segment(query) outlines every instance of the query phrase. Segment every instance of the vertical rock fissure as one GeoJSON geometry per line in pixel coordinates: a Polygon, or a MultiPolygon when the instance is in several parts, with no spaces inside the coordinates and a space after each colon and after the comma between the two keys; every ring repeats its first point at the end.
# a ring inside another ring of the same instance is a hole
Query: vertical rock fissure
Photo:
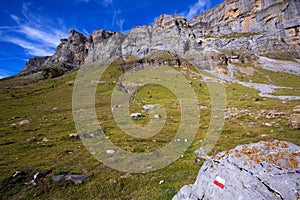
{"type": "MultiPolygon", "coordinates": [[[[267,184],[261,180],[261,183],[272,193],[281,200],[285,200],[284,199],[280,193],[273,189],[267,184]]],[[[257,178],[259,179],[258,176],[257,178]]]]}
{"type": "Polygon", "coordinates": [[[250,175],[258,180],[260,181],[258,182],[261,182],[267,189],[269,191],[281,200],[285,200],[284,199],[281,194],[274,189],[273,189],[260,178],[257,176],[256,176],[250,171],[237,165],[238,164],[230,162],[227,158],[227,162],[232,165],[241,170],[247,172],[245,173],[249,173],[250,175]]]}

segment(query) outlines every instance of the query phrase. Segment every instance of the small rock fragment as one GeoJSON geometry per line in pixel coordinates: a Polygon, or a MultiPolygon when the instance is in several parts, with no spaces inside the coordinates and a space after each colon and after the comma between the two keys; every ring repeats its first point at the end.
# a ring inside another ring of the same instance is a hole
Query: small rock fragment
{"type": "Polygon", "coordinates": [[[34,174],[33,180],[38,180],[36,179],[42,178],[46,176],[46,173],[40,172],[38,172],[34,174]]]}
{"type": "Polygon", "coordinates": [[[23,120],[19,122],[18,121],[18,125],[21,125],[30,124],[30,121],[28,120],[23,120]]]}
{"type": "Polygon", "coordinates": [[[25,173],[21,171],[15,171],[15,172],[12,177],[16,177],[23,174],[25,173]]]}
{"type": "Polygon", "coordinates": [[[75,82],[76,81],[67,81],[66,84],[70,86],[73,86],[75,82]]]}
{"type": "Polygon", "coordinates": [[[274,125],[270,123],[265,123],[265,126],[272,127],[274,125]]]}
{"type": "Polygon", "coordinates": [[[133,118],[138,118],[142,116],[142,114],[140,113],[132,113],[131,116],[133,118]]]}
{"type": "Polygon", "coordinates": [[[155,107],[152,105],[144,105],[143,108],[145,111],[153,109],[155,107]]]}
{"type": "Polygon", "coordinates": [[[160,119],[161,117],[161,115],[159,114],[155,114],[154,117],[156,119],[160,119]]]}
{"type": "Polygon", "coordinates": [[[69,134],[69,137],[72,138],[76,139],[80,139],[80,134],[75,134],[77,133],[73,134],[69,134]]]}
{"type": "Polygon", "coordinates": [[[21,118],[18,116],[14,116],[10,119],[13,120],[21,118]]]}
{"type": "Polygon", "coordinates": [[[110,154],[114,154],[115,152],[115,150],[113,149],[108,149],[110,150],[106,150],[106,153],[110,154]]]}
{"type": "Polygon", "coordinates": [[[206,105],[202,105],[201,104],[200,109],[203,110],[207,109],[207,106],[206,105]]]}
{"type": "Polygon", "coordinates": [[[247,124],[251,127],[257,127],[258,123],[256,122],[250,122],[247,124]]]}

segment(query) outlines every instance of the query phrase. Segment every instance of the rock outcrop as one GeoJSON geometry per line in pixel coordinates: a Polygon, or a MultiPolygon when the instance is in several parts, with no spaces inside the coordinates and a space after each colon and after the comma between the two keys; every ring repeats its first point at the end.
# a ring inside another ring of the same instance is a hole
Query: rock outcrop
{"type": "Polygon", "coordinates": [[[61,42],[58,46],[54,55],[46,57],[36,57],[29,60],[22,72],[26,72],[33,71],[42,67],[52,67],[56,66],[61,67],[67,69],[71,69],[75,67],[78,67],[86,63],[91,63],[99,61],[107,61],[109,57],[116,54],[121,55],[121,44],[125,38],[125,34],[102,30],[94,31],[90,36],[86,37],[82,34],[74,30],[71,30],[68,38],[61,39],[61,42]]]}
{"type": "Polygon", "coordinates": [[[300,28],[300,2],[296,0],[225,0],[224,2],[194,18],[189,21],[181,15],[166,15],[164,14],[157,18],[152,26],[141,26],[133,28],[127,35],[119,32],[114,32],[102,30],[95,31],[89,36],[85,36],[72,29],[67,39],[62,39],[53,56],[42,58],[38,57],[31,59],[26,65],[22,72],[28,72],[38,69],[43,66],[60,66],[68,69],[90,63],[101,63],[107,61],[110,57],[115,56],[125,59],[129,56],[133,56],[139,59],[143,58],[157,52],[168,51],[179,57],[184,58],[196,66],[203,69],[210,69],[215,66],[220,54],[225,54],[227,59],[230,61],[230,57],[238,57],[241,55],[273,55],[274,57],[278,54],[290,57],[300,58],[300,38],[299,34],[300,28]]]}
{"type": "Polygon", "coordinates": [[[298,56],[300,52],[299,47],[300,37],[299,39],[300,22],[300,2],[295,0],[243,0],[239,1],[235,0],[227,0],[214,8],[192,19],[189,24],[196,37],[204,37],[211,38],[210,42],[214,43],[217,48],[226,49],[240,49],[261,54],[283,52],[289,54],[294,54],[298,56]],[[215,36],[226,37],[228,38],[216,41],[214,38],[215,36]],[[294,51],[289,50],[294,48],[294,51]]]}
{"type": "Polygon", "coordinates": [[[29,60],[26,64],[22,71],[23,72],[28,72],[32,71],[37,70],[42,67],[44,66],[46,61],[49,57],[48,56],[46,57],[36,57],[29,59],[29,60]]]}
{"type": "Polygon", "coordinates": [[[67,181],[71,181],[75,184],[81,184],[85,182],[85,181],[88,177],[88,175],[72,174],[67,174],[63,175],[54,175],[53,174],[52,179],[54,182],[67,181]]]}
{"type": "Polygon", "coordinates": [[[285,37],[286,36],[295,36],[298,28],[299,30],[299,1],[287,0],[242,0],[238,1],[234,0],[227,0],[214,8],[195,17],[188,23],[190,25],[196,35],[226,35],[234,33],[234,32],[239,33],[254,32],[258,33],[266,31],[273,35],[285,37]],[[271,33],[270,30],[277,30],[271,33]]]}
{"type": "Polygon", "coordinates": [[[219,153],[215,157],[210,160],[204,162],[199,172],[196,182],[190,185],[184,186],[172,200],[184,199],[189,200],[207,199],[211,200],[216,199],[242,199],[246,200],[261,199],[299,199],[300,195],[300,148],[292,143],[274,140],[273,142],[262,142],[246,145],[237,146],[235,149],[219,153]]]}
{"type": "Polygon", "coordinates": [[[48,66],[58,64],[65,68],[71,68],[75,66],[79,66],[83,62],[86,55],[85,44],[87,40],[84,35],[74,30],[71,30],[69,34],[69,38],[67,39],[61,39],[61,43],[58,46],[54,55],[50,57],[45,61],[45,65],[48,66]]]}

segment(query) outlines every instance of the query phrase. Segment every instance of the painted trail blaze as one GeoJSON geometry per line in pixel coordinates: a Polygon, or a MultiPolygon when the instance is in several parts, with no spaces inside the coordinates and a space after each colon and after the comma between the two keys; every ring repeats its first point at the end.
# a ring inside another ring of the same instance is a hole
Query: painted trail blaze
{"type": "Polygon", "coordinates": [[[222,189],[224,189],[225,185],[225,180],[222,178],[218,176],[217,176],[214,181],[214,184],[221,188],[222,189]]]}

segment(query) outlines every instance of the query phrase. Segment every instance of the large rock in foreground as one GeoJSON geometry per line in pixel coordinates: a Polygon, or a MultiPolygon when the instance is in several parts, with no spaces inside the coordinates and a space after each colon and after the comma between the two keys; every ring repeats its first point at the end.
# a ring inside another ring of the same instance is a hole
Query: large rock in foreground
{"type": "Polygon", "coordinates": [[[172,200],[190,200],[207,199],[211,200],[216,199],[222,199],[226,200],[239,199],[251,200],[256,199],[300,199],[300,148],[292,143],[280,141],[274,141],[272,142],[262,142],[246,145],[237,146],[235,149],[217,154],[213,160],[205,161],[199,172],[196,182],[190,185],[184,186],[172,200]]]}

